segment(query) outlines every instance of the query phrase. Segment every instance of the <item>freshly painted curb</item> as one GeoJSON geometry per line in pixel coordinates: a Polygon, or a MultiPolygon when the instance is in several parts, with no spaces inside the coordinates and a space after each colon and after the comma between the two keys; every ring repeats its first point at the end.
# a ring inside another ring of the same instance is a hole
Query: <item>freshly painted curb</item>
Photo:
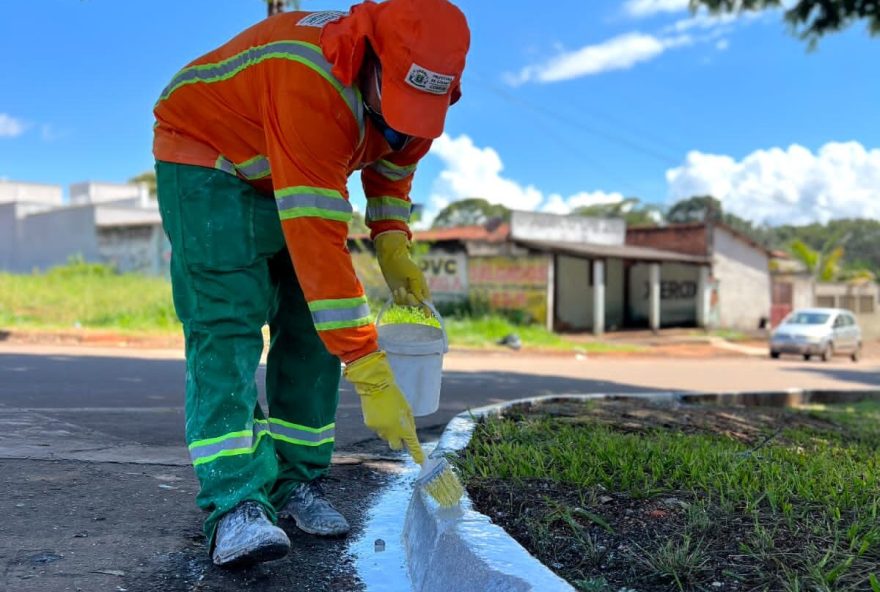
{"type": "MultiPolygon", "coordinates": [[[[574,588],[544,565],[486,516],[474,510],[472,502],[466,492],[459,508],[442,509],[421,491],[416,490],[411,498],[404,525],[403,535],[411,584],[414,592],[574,592],[574,588]]],[[[770,406],[787,406],[808,403],[846,402],[880,397],[880,390],[814,390],[790,389],[784,391],[699,393],[683,392],[551,395],[510,401],[463,412],[450,421],[431,457],[456,454],[466,447],[480,418],[501,413],[512,406],[540,402],[613,398],[637,398],[691,403],[706,400],[733,403],[755,404],[766,398],[770,406]]]]}

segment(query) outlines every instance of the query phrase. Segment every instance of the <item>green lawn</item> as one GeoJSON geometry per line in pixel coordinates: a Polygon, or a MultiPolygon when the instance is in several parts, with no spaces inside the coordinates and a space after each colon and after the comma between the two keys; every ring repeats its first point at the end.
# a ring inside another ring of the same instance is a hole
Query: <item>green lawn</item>
{"type": "Polygon", "coordinates": [[[524,347],[550,350],[591,353],[618,352],[636,352],[642,350],[638,346],[626,344],[614,344],[598,341],[575,341],[554,333],[539,325],[517,326],[501,316],[488,316],[474,319],[451,319],[446,322],[450,342],[456,346],[477,348],[491,346],[507,335],[514,333],[520,337],[524,347]]]}
{"type": "Polygon", "coordinates": [[[179,332],[179,324],[172,306],[170,284],[165,280],[134,275],[117,275],[103,266],[77,263],[69,265],[53,269],[43,274],[17,275],[0,273],[0,327],[8,329],[53,329],[88,328],[109,329],[124,332],[179,332]]]}
{"type": "MultiPolygon", "coordinates": [[[[27,330],[51,330],[81,328],[114,330],[121,332],[179,333],[179,325],[172,306],[170,285],[166,280],[131,274],[119,275],[104,266],[75,262],[46,272],[23,275],[0,273],[0,328],[27,330]]],[[[451,345],[455,347],[492,348],[498,340],[511,333],[518,333],[524,347],[576,352],[636,351],[638,347],[597,342],[577,343],[552,333],[539,326],[516,326],[500,316],[488,316],[482,318],[448,319],[446,323],[451,345]]],[[[384,322],[413,321],[412,315],[396,307],[388,312],[384,322]]]]}
{"type": "Polygon", "coordinates": [[[616,590],[623,582],[640,590],[707,590],[718,580],[738,590],[823,591],[880,591],[880,465],[880,402],[870,402],[798,411],[759,410],[747,408],[652,409],[647,403],[630,403],[609,413],[597,402],[557,415],[534,412],[490,419],[478,427],[471,445],[457,463],[484,510],[499,519],[547,563],[563,564],[562,573],[581,590],[616,590]]]}

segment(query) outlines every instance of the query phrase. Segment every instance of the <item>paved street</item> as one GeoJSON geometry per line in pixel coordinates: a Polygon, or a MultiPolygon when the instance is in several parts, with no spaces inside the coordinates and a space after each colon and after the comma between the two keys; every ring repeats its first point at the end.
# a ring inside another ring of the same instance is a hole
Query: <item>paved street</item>
{"type": "MultiPolygon", "coordinates": [[[[359,590],[346,541],[319,541],[294,533],[294,554],[276,566],[231,574],[211,569],[198,535],[201,517],[193,501],[196,487],[183,445],[182,389],[185,365],[178,352],[0,344],[0,488],[0,513],[7,517],[0,527],[0,588],[25,592],[76,590],[124,590],[202,591],[295,589],[306,592],[359,590]],[[313,573],[306,581],[298,574],[313,573]]],[[[697,359],[542,356],[512,352],[491,354],[452,352],[447,359],[441,412],[418,421],[423,440],[435,439],[452,416],[467,408],[532,395],[607,392],[776,390],[795,387],[817,389],[880,389],[880,359],[867,359],[857,365],[843,358],[830,363],[739,357],[697,359]]],[[[359,404],[353,391],[344,384],[337,423],[338,455],[329,485],[332,496],[352,520],[357,538],[371,495],[395,469],[395,459],[361,424],[359,404]]]]}
{"type": "MultiPolygon", "coordinates": [[[[451,417],[465,409],[510,399],[546,394],[605,392],[773,390],[792,388],[834,389],[841,388],[880,388],[880,358],[871,358],[855,364],[842,357],[830,363],[806,362],[793,358],[774,361],[762,358],[730,357],[696,359],[592,357],[578,360],[574,356],[507,353],[482,354],[454,352],[446,357],[441,411],[418,422],[426,437],[437,433],[451,417]]],[[[41,346],[0,345],[0,408],[26,408],[47,416],[144,445],[175,446],[183,440],[182,388],[185,368],[178,352],[41,346]]],[[[345,451],[373,437],[361,424],[359,403],[353,390],[343,381],[338,417],[337,450],[345,451]]]]}

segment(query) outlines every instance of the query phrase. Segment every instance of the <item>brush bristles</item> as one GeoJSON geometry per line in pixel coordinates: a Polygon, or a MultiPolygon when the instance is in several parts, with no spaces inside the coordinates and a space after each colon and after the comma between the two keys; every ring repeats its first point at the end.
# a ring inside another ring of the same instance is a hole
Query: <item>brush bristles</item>
{"type": "Polygon", "coordinates": [[[443,471],[429,479],[422,487],[441,507],[450,508],[458,504],[464,493],[464,489],[456,474],[451,467],[447,465],[443,471]]]}

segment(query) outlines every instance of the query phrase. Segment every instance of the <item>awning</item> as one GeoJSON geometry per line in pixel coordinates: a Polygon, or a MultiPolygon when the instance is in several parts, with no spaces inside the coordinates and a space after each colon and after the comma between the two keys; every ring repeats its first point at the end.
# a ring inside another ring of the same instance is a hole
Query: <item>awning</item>
{"type": "Polygon", "coordinates": [[[595,258],[615,258],[629,260],[651,262],[671,262],[707,265],[711,264],[710,257],[690,255],[650,248],[625,245],[610,245],[586,244],[545,241],[528,241],[516,240],[515,244],[532,250],[556,254],[562,254],[576,257],[595,258]]]}

